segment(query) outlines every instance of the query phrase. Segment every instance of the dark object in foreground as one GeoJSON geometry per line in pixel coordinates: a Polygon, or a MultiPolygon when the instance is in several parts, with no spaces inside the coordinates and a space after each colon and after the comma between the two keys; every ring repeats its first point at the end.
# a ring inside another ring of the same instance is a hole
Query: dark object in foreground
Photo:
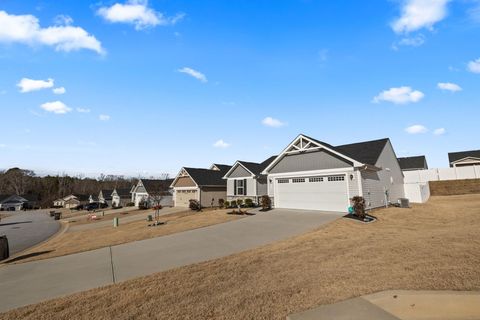
{"type": "Polygon", "coordinates": [[[4,260],[9,258],[9,246],[7,237],[4,235],[5,236],[0,236],[0,261],[4,260]]]}
{"type": "Polygon", "coordinates": [[[54,216],[54,220],[60,220],[61,216],[61,212],[55,212],[54,216]]]}
{"type": "Polygon", "coordinates": [[[348,214],[342,217],[354,220],[364,223],[369,223],[374,222],[378,219],[375,217],[367,214],[362,218],[354,214],[348,214]]]}
{"type": "Polygon", "coordinates": [[[153,227],[161,225],[165,225],[166,223],[167,222],[156,221],[151,224],[148,224],[149,227],[153,227]]]}
{"type": "Polygon", "coordinates": [[[240,211],[235,210],[227,212],[227,214],[232,215],[247,215],[251,216],[256,214],[245,211],[239,210],[240,211]]]}

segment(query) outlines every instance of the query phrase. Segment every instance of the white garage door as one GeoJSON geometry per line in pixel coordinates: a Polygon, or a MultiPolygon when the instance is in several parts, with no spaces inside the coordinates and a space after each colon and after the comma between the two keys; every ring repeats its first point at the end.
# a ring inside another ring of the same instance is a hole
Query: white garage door
{"type": "Polygon", "coordinates": [[[274,205],[278,208],[317,210],[331,211],[346,212],[349,204],[348,200],[347,185],[344,175],[336,175],[332,176],[299,177],[283,178],[276,179],[276,186],[277,192],[274,205]]]}
{"type": "Polygon", "coordinates": [[[197,191],[195,190],[177,190],[176,193],[175,206],[178,207],[189,207],[189,200],[193,199],[197,199],[197,191]]]}

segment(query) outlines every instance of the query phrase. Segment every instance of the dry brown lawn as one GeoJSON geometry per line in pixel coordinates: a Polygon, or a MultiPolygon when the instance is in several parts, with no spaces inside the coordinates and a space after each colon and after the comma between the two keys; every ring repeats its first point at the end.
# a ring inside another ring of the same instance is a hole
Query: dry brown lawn
{"type": "Polygon", "coordinates": [[[111,220],[116,217],[120,218],[128,216],[133,216],[141,214],[150,214],[154,217],[154,211],[150,210],[132,210],[134,211],[122,212],[117,212],[111,211],[106,214],[102,216],[102,211],[92,212],[87,213],[83,212],[82,216],[76,216],[78,217],[72,216],[67,218],[74,218],[74,219],[66,222],[71,226],[74,226],[86,224],[94,224],[102,221],[111,220]],[[93,220],[92,219],[88,219],[88,215],[96,215],[97,219],[93,220]]]}
{"type": "Polygon", "coordinates": [[[379,210],[374,213],[380,220],[368,226],[351,220],[341,219],[316,230],[294,238],[216,260],[184,267],[121,283],[22,308],[3,314],[4,319],[186,319],[285,319],[286,315],[323,304],[327,304],[353,297],[389,289],[462,290],[480,290],[480,195],[433,197],[428,204],[415,206],[411,209],[392,208],[379,210]]]}
{"type": "MultiPolygon", "coordinates": [[[[204,227],[220,223],[231,221],[246,216],[232,215],[226,214],[226,210],[208,210],[198,213],[190,210],[181,212],[168,214],[160,217],[159,221],[167,224],[154,227],[147,226],[152,223],[144,220],[121,224],[116,228],[112,226],[98,228],[94,229],[77,231],[63,233],[32,249],[22,252],[20,257],[14,257],[12,263],[21,263],[60,256],[87,251],[134,241],[147,239],[204,227]]],[[[114,215],[109,215],[109,219],[113,216],[114,215]]]]}

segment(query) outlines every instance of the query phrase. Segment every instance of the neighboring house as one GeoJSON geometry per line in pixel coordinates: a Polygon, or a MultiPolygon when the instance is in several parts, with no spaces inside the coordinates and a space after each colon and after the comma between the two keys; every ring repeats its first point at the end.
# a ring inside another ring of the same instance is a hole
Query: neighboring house
{"type": "Polygon", "coordinates": [[[162,206],[172,206],[172,196],[170,188],[170,184],[172,183],[173,179],[166,179],[162,180],[152,179],[140,179],[136,185],[131,189],[131,200],[137,207],[143,201],[147,201],[151,202],[152,197],[162,196],[161,203],[162,206]]]}
{"type": "Polygon", "coordinates": [[[121,207],[126,206],[127,203],[131,202],[131,188],[115,188],[112,193],[111,195],[112,199],[112,207],[121,207]]]}
{"type": "Polygon", "coordinates": [[[398,161],[402,170],[402,171],[423,170],[427,170],[428,168],[426,157],[423,155],[419,156],[406,157],[398,158],[398,161]]]}
{"type": "Polygon", "coordinates": [[[2,196],[3,200],[2,201],[0,197],[0,209],[3,211],[18,211],[24,209],[33,209],[37,207],[38,195],[34,194],[27,194],[25,195],[20,195],[2,196]]]}
{"type": "Polygon", "coordinates": [[[227,200],[230,201],[238,199],[250,199],[257,204],[259,203],[259,198],[263,195],[267,195],[268,191],[267,186],[267,176],[261,173],[272,161],[276,159],[275,155],[260,163],[256,163],[243,161],[237,161],[225,175],[224,177],[227,181],[227,200]]]}
{"type": "Polygon", "coordinates": [[[109,206],[112,206],[112,194],[114,190],[110,189],[102,189],[99,193],[98,198],[98,202],[105,204],[109,206]]]}
{"type": "Polygon", "coordinates": [[[338,146],[331,145],[301,134],[285,148],[277,158],[269,164],[262,174],[268,175],[268,192],[276,208],[284,208],[346,212],[351,203],[350,199],[355,196],[360,196],[364,197],[367,209],[384,206],[389,203],[394,203],[404,196],[404,181],[402,172],[390,140],[384,139],[338,146]]]}
{"type": "Polygon", "coordinates": [[[227,195],[227,181],[223,177],[231,168],[231,166],[217,164],[213,164],[209,169],[197,168],[190,168],[186,167],[182,168],[174,180],[171,185],[174,191],[173,196],[174,206],[179,207],[189,207],[189,200],[198,200],[203,207],[217,206],[219,198],[225,200],[227,195]]]}
{"type": "Polygon", "coordinates": [[[480,166],[480,150],[473,150],[469,151],[455,152],[448,153],[450,167],[455,167],[476,166],[480,166]]]}
{"type": "Polygon", "coordinates": [[[78,207],[80,205],[90,203],[90,201],[92,197],[88,195],[72,195],[74,194],[61,198],[57,199],[53,202],[53,206],[55,207],[71,209],[78,207]]]}

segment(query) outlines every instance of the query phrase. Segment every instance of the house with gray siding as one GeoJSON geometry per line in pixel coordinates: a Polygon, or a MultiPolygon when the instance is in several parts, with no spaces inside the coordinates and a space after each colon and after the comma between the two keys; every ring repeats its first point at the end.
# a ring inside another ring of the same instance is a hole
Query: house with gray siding
{"type": "Polygon", "coordinates": [[[131,202],[133,202],[135,206],[139,206],[143,202],[149,203],[153,201],[153,198],[161,198],[160,204],[163,206],[172,206],[172,190],[170,189],[170,185],[173,180],[171,179],[140,179],[135,186],[134,185],[130,191],[131,197],[131,202]]]}
{"type": "Polygon", "coordinates": [[[389,138],[385,139],[335,146],[329,144],[304,135],[300,133],[261,173],[267,176],[267,183],[268,193],[275,207],[280,208],[318,210],[345,213],[351,204],[351,198],[355,196],[361,196],[365,198],[367,210],[398,202],[398,198],[404,198],[404,187],[403,174],[389,138]]]}
{"type": "Polygon", "coordinates": [[[258,205],[260,197],[268,194],[267,181],[267,176],[261,173],[277,156],[273,156],[260,163],[241,161],[237,161],[225,175],[223,179],[227,180],[227,200],[229,201],[241,199],[243,200],[250,199],[258,205]]]}
{"type": "Polygon", "coordinates": [[[190,200],[196,200],[204,207],[217,206],[219,199],[226,200],[227,186],[227,182],[223,178],[226,173],[232,168],[228,165],[214,164],[208,169],[183,167],[174,180],[171,185],[173,189],[173,199],[175,207],[189,207],[190,200]]]}

